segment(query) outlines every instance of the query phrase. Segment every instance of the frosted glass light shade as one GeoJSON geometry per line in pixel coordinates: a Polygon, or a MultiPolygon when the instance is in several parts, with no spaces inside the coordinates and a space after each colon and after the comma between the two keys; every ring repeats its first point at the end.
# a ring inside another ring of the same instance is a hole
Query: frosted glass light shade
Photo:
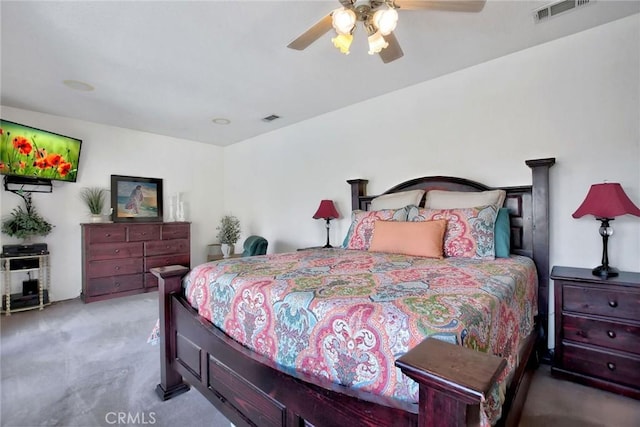
{"type": "Polygon", "coordinates": [[[378,53],[383,49],[388,46],[388,41],[387,43],[380,32],[381,31],[376,31],[376,32],[368,36],[369,48],[368,54],[372,55],[378,53]]]}
{"type": "Polygon", "coordinates": [[[352,43],[353,39],[353,34],[338,34],[337,36],[331,39],[335,47],[339,49],[341,53],[348,55],[351,51],[349,49],[352,43]]]}
{"type": "Polygon", "coordinates": [[[342,7],[342,8],[337,9],[332,12],[332,24],[334,28],[338,34],[350,34],[354,27],[356,22],[356,15],[353,10],[342,7]]]}
{"type": "Polygon", "coordinates": [[[383,36],[389,34],[394,31],[397,25],[398,17],[398,12],[394,9],[385,9],[376,11],[373,16],[373,23],[383,36]]]}

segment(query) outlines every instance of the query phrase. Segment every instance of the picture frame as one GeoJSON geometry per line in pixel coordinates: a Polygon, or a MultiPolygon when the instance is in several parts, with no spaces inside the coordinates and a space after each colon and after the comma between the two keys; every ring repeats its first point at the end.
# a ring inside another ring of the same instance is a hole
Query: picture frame
{"type": "Polygon", "coordinates": [[[112,218],[112,222],[163,222],[163,183],[162,179],[116,175],[111,175],[111,196],[112,218]]]}

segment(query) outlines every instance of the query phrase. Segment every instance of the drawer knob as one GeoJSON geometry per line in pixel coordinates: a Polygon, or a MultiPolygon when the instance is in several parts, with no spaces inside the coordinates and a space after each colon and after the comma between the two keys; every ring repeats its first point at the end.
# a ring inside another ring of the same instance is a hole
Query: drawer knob
{"type": "Polygon", "coordinates": [[[610,307],[615,308],[619,305],[618,304],[617,301],[609,301],[608,303],[610,307]]]}
{"type": "Polygon", "coordinates": [[[119,253],[120,251],[121,250],[117,249],[116,248],[115,253],[119,253]]]}
{"type": "Polygon", "coordinates": [[[112,235],[110,233],[106,233],[105,236],[105,237],[109,237],[112,235]]]}
{"type": "Polygon", "coordinates": [[[115,266],[115,270],[120,270],[120,266],[115,266]]]}
{"type": "Polygon", "coordinates": [[[610,362],[607,363],[607,368],[612,371],[614,371],[616,369],[616,365],[614,363],[610,362]]]}
{"type": "Polygon", "coordinates": [[[120,287],[120,283],[118,282],[116,282],[115,285],[116,288],[120,287]]]}
{"type": "Polygon", "coordinates": [[[609,330],[608,332],[607,330],[607,335],[611,338],[615,338],[616,336],[616,335],[615,331],[609,330]]]}

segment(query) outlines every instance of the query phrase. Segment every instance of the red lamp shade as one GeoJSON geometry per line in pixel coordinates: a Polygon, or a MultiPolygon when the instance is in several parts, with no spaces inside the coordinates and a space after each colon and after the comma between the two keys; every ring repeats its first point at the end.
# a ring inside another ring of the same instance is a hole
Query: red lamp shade
{"type": "Polygon", "coordinates": [[[313,216],[314,219],[323,219],[328,220],[335,219],[339,218],[339,214],[336,209],[332,200],[322,200],[316,212],[313,216]]]}
{"type": "Polygon", "coordinates": [[[612,218],[626,214],[640,216],[640,210],[628,197],[619,183],[603,183],[592,185],[585,199],[576,211],[571,215],[575,218],[579,218],[585,215],[593,215],[597,218],[612,218]]]}

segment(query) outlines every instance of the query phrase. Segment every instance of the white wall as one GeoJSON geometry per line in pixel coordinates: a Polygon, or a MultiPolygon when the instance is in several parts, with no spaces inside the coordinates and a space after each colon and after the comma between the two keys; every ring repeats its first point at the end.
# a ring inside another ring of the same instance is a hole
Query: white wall
{"type": "MultiPolygon", "coordinates": [[[[164,190],[164,211],[168,212],[168,197],[178,192],[183,192],[186,206],[186,219],[191,222],[191,257],[193,265],[206,261],[206,245],[214,241],[216,233],[215,226],[222,212],[223,187],[222,183],[223,157],[222,149],[216,146],[77,120],[37,113],[3,106],[1,112],[2,118],[46,130],[83,139],[77,183],[54,182],[52,194],[33,193],[34,205],[45,218],[55,226],[52,233],[41,240],[48,243],[51,256],[51,285],[50,294],[52,301],[79,297],[81,289],[81,229],[79,224],[89,220],[88,210],[78,196],[82,187],[96,186],[110,188],[110,174],[162,178],[164,190]]],[[[3,190],[0,193],[0,211],[3,217],[23,201],[19,196],[3,190]]],[[[2,244],[20,243],[18,240],[1,235],[2,244]]]]}
{"type": "MultiPolygon", "coordinates": [[[[345,179],[368,178],[370,194],[381,193],[402,180],[428,175],[449,175],[466,177],[492,186],[530,184],[530,171],[523,161],[534,158],[555,157],[558,163],[551,169],[551,264],[590,267],[600,264],[602,245],[598,231],[599,223],[592,218],[575,219],[571,217],[592,184],[604,181],[619,182],[633,201],[640,206],[640,14],[529,49],[300,123],[225,148],[225,210],[240,217],[245,233],[262,233],[270,242],[269,253],[325,243],[324,222],[311,219],[321,199],[334,199],[343,218],[332,222],[331,242],[338,245],[349,228],[350,191],[345,179]]],[[[640,271],[640,218],[629,216],[615,219],[609,249],[610,264],[625,270],[640,271]]]]}

